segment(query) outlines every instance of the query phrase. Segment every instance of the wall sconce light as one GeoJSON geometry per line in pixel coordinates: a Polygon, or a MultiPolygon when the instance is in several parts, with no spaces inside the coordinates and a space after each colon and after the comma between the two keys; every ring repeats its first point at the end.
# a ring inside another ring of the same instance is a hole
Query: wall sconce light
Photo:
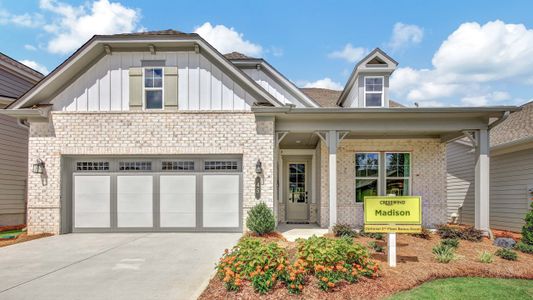
{"type": "Polygon", "coordinates": [[[44,161],[40,160],[42,159],[37,159],[36,163],[32,165],[32,172],[38,174],[42,174],[44,173],[45,165],[44,161]]]}
{"type": "Polygon", "coordinates": [[[262,173],[263,172],[261,160],[260,162],[259,158],[256,164],[256,172],[258,175],[262,173]]]}

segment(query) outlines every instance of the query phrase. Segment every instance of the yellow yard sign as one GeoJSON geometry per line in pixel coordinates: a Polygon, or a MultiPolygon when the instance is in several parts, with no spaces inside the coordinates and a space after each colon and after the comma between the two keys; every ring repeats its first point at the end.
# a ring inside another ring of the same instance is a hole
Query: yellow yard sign
{"type": "Polygon", "coordinates": [[[364,231],[366,232],[381,233],[420,233],[421,231],[421,225],[365,225],[364,227],[364,231]]]}
{"type": "Polygon", "coordinates": [[[366,229],[366,225],[421,225],[422,220],[421,197],[417,196],[368,196],[364,198],[364,217],[365,231],[366,229]]]}

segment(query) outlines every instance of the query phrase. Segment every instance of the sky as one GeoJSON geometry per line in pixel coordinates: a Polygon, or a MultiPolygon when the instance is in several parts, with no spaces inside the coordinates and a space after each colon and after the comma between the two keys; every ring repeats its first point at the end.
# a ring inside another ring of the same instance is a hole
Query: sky
{"type": "Polygon", "coordinates": [[[94,0],[78,1],[56,0],[0,0],[0,51],[45,74],[54,69],[94,34],[102,34],[169,29],[198,33],[222,53],[236,51],[255,57],[262,57],[300,87],[318,87],[342,90],[355,64],[374,48],[379,47],[400,63],[390,80],[390,95],[392,99],[409,106],[473,106],[518,105],[531,101],[533,95],[533,1],[453,1],[386,1],[258,1],[241,0],[227,1],[158,1],[94,0]]]}

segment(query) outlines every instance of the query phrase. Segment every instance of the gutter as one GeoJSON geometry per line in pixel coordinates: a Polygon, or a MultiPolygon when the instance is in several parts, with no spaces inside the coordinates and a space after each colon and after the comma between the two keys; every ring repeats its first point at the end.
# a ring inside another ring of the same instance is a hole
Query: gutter
{"type": "MultiPolygon", "coordinates": [[[[336,108],[323,107],[319,108],[297,108],[293,106],[286,105],[281,107],[252,107],[252,112],[260,114],[318,114],[331,113],[340,114],[363,113],[381,113],[385,114],[400,113],[469,113],[493,113],[504,112],[504,116],[513,112],[520,110],[520,108],[513,106],[476,107],[458,107],[436,108],[414,108],[410,107],[394,108],[344,108],[340,107],[336,108]]],[[[497,121],[495,122],[502,123],[497,121]]]]}
{"type": "MultiPolygon", "coordinates": [[[[511,112],[509,111],[505,111],[501,117],[494,122],[489,125],[488,127],[488,131],[489,131],[493,128],[497,126],[506,120],[509,116],[511,112]]],[[[516,111],[522,110],[521,109],[521,108],[517,110],[516,111]]]]}
{"type": "Polygon", "coordinates": [[[25,121],[39,121],[44,122],[48,121],[49,115],[53,106],[49,105],[47,106],[43,106],[30,108],[16,109],[1,109],[0,114],[10,116],[18,119],[20,125],[25,126],[25,121]]]}

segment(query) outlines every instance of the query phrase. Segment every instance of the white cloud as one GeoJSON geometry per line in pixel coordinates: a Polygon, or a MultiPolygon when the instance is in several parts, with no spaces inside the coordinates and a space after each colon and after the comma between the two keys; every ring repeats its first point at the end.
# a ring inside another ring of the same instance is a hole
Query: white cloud
{"type": "Polygon", "coordinates": [[[463,105],[470,106],[484,106],[488,105],[492,103],[497,103],[502,101],[511,99],[511,95],[509,93],[500,91],[495,91],[484,95],[471,96],[470,98],[469,96],[461,98],[461,102],[463,105]]]}
{"type": "Polygon", "coordinates": [[[320,88],[336,90],[342,90],[343,86],[339,83],[334,81],[330,78],[329,77],[325,77],[325,78],[317,80],[313,82],[304,82],[303,85],[304,88],[320,88]]]}
{"type": "Polygon", "coordinates": [[[424,29],[416,25],[404,24],[399,22],[394,25],[393,34],[389,43],[390,49],[394,50],[406,47],[412,44],[417,44],[421,42],[423,38],[424,34],[424,29]]]}
{"type": "Polygon", "coordinates": [[[47,46],[48,51],[54,53],[65,54],[69,53],[78,48],[91,37],[96,34],[111,34],[128,32],[132,32],[141,28],[138,24],[140,17],[140,11],[138,10],[126,7],[119,3],[106,0],[101,0],[95,1],[90,5],[75,6],[54,0],[40,0],[40,8],[45,11],[57,15],[52,23],[45,25],[44,29],[53,36],[47,46]]]}
{"type": "Polygon", "coordinates": [[[47,75],[49,72],[48,68],[45,66],[34,61],[30,60],[21,60],[20,62],[25,65],[45,75],[47,75]]]}
{"type": "Polygon", "coordinates": [[[523,24],[507,24],[498,20],[481,25],[476,23],[465,23],[460,25],[442,44],[432,58],[433,69],[398,68],[391,78],[390,86],[392,96],[397,99],[405,98],[410,101],[417,101],[422,105],[432,103],[452,100],[455,104],[464,105],[492,105],[507,101],[513,98],[505,91],[493,91],[492,83],[499,83],[510,80],[514,84],[519,83],[527,85],[529,79],[533,78],[533,60],[529,59],[533,56],[533,29],[527,29],[523,24]]]}
{"type": "Polygon", "coordinates": [[[197,33],[220,52],[224,54],[235,51],[242,53],[246,55],[258,57],[262,55],[263,49],[261,45],[253,43],[247,40],[245,40],[243,34],[236,31],[233,27],[229,28],[223,25],[217,25],[213,26],[211,23],[207,22],[193,30],[197,33]]]}
{"type": "Polygon", "coordinates": [[[24,47],[26,50],[32,51],[36,51],[38,49],[34,46],[29,44],[25,44],[24,47]]]}
{"type": "Polygon", "coordinates": [[[357,62],[362,59],[367,52],[368,52],[365,48],[359,47],[354,47],[349,43],[345,45],[345,47],[341,50],[332,52],[327,56],[331,58],[342,59],[343,59],[351,63],[353,63],[357,62]]]}
{"type": "Polygon", "coordinates": [[[42,15],[37,13],[32,14],[26,13],[20,15],[12,14],[6,10],[2,9],[0,12],[0,24],[5,25],[10,24],[22,27],[36,28],[41,26],[45,23],[42,15]]]}

